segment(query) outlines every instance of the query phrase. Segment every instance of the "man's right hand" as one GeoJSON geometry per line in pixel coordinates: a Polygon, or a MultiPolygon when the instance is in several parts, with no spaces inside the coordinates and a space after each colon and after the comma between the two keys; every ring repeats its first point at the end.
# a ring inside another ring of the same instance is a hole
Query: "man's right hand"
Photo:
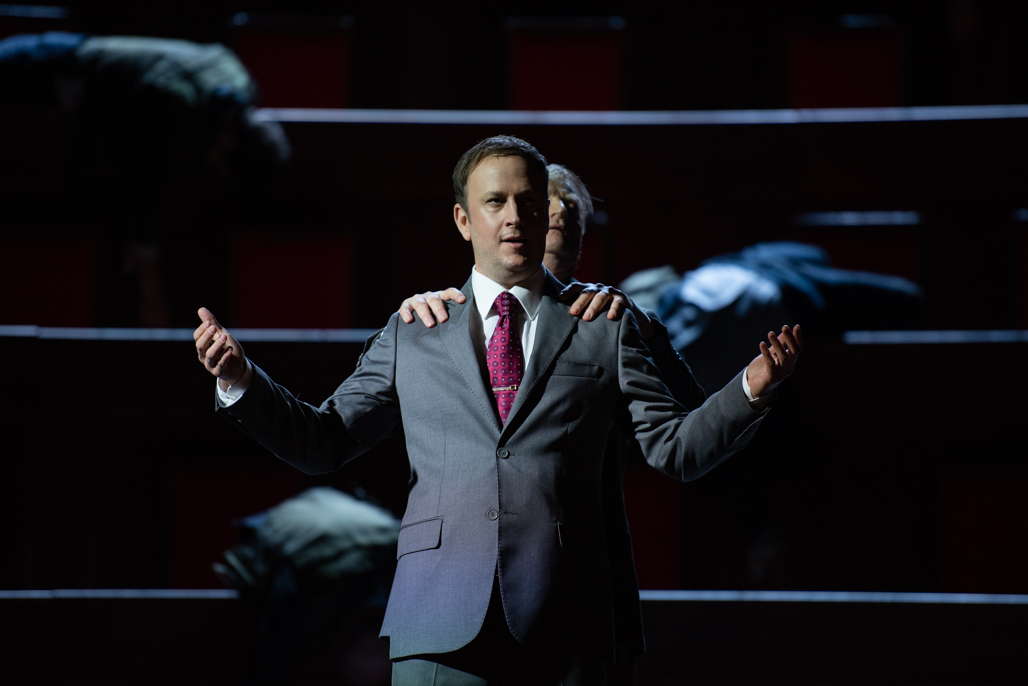
{"type": "Polygon", "coordinates": [[[451,287],[442,291],[431,291],[409,297],[403,301],[398,311],[402,320],[408,324],[413,322],[415,312],[425,326],[430,328],[439,323],[445,322],[448,318],[448,313],[444,301],[464,303],[466,299],[465,295],[457,288],[451,287]]]}
{"type": "Polygon", "coordinates": [[[213,314],[206,307],[200,307],[198,313],[201,323],[193,334],[199,361],[209,373],[218,378],[220,387],[225,391],[229,386],[239,386],[249,370],[249,364],[241,346],[235,338],[219,324],[213,314]]]}

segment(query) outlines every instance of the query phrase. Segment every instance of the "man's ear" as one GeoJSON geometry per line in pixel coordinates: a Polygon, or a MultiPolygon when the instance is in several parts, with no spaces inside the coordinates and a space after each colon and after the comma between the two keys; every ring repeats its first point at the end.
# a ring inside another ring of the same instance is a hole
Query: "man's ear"
{"type": "Polygon", "coordinates": [[[471,238],[469,225],[470,219],[466,212],[460,203],[455,203],[453,211],[454,213],[454,221],[458,229],[465,241],[470,241],[471,238]]]}

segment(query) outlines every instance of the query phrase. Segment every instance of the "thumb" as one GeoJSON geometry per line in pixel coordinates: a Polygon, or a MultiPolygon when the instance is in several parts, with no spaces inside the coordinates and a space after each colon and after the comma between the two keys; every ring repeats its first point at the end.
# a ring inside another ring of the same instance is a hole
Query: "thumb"
{"type": "Polygon", "coordinates": [[[441,294],[442,299],[455,301],[462,304],[466,299],[466,297],[458,288],[450,287],[441,294]]]}
{"type": "Polygon", "coordinates": [[[205,307],[201,306],[197,311],[198,316],[203,322],[213,324],[217,326],[218,323],[212,312],[205,307]]]}

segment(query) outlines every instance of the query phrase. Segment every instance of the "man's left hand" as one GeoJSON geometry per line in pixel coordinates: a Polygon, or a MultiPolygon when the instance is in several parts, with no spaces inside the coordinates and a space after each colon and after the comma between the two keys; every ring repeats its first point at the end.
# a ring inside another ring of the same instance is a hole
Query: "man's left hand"
{"type": "Polygon", "coordinates": [[[793,373],[802,348],[802,338],[799,324],[791,327],[785,325],[780,333],[768,332],[768,341],[759,343],[760,354],[746,367],[746,377],[751,393],[756,397],[762,397],[769,393],[778,385],[793,373]]]}
{"type": "Polygon", "coordinates": [[[573,282],[564,289],[561,296],[577,296],[569,309],[569,313],[574,316],[581,316],[584,321],[593,320],[606,309],[608,319],[613,320],[619,319],[626,308],[634,313],[643,340],[649,340],[653,334],[653,325],[648,315],[619,289],[601,284],[573,282]]]}

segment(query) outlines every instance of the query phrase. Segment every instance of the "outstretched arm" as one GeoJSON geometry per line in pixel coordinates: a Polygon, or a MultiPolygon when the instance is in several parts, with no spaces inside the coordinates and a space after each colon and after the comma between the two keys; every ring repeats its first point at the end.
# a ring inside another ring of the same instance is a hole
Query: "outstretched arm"
{"type": "Polygon", "coordinates": [[[220,390],[246,390],[232,404],[219,402],[216,408],[276,456],[309,474],[329,472],[366,451],[399,425],[399,409],[394,386],[396,316],[370,343],[353,373],[318,407],[297,399],[288,389],[276,384],[262,369],[248,361],[239,342],[204,308],[200,308],[201,324],[193,334],[200,363],[217,379],[220,390]]]}
{"type": "Polygon", "coordinates": [[[689,480],[700,476],[748,444],[766,411],[761,403],[750,403],[743,389],[742,377],[746,373],[752,393],[759,398],[766,395],[793,372],[801,346],[797,327],[786,327],[781,334],[769,334],[769,344],[759,344],[760,353],[749,366],[695,410],[689,411],[676,401],[658,376],[631,316],[626,316],[621,324],[619,379],[631,425],[630,434],[634,436],[646,461],[652,466],[678,479],[689,480]]]}

